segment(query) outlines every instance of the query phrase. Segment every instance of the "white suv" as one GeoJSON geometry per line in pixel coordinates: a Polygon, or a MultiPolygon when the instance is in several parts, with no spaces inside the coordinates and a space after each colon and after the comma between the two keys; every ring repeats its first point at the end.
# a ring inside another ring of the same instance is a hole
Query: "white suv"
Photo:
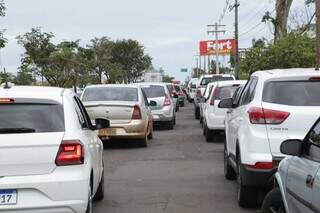
{"type": "Polygon", "coordinates": [[[241,86],[245,85],[247,81],[223,81],[219,82],[211,83],[207,86],[212,89],[210,89],[208,97],[204,101],[202,105],[203,118],[203,132],[206,138],[207,142],[215,141],[217,136],[220,132],[224,132],[225,127],[224,123],[225,121],[225,117],[227,113],[227,109],[222,109],[218,107],[220,100],[233,97],[234,92],[241,86]]]}
{"type": "Polygon", "coordinates": [[[109,127],[109,120],[96,119],[96,127],[92,125],[84,107],[77,96],[72,91],[58,88],[32,87],[14,87],[0,88],[0,163],[0,212],[61,212],[84,213],[92,212],[92,199],[99,200],[103,199],[104,187],[103,163],[102,159],[103,145],[96,133],[96,129],[109,127]]]}
{"type": "Polygon", "coordinates": [[[320,72],[309,69],[290,69],[288,70],[281,70],[259,71],[253,74],[243,90],[240,98],[222,100],[219,105],[220,108],[230,108],[225,124],[226,139],[224,157],[225,155],[225,175],[227,179],[233,179],[237,177],[238,183],[238,202],[240,206],[251,206],[257,204],[258,193],[272,185],[274,177],[279,161],[285,157],[280,151],[280,146],[282,142],[288,139],[303,139],[308,131],[320,116],[320,72]]]}

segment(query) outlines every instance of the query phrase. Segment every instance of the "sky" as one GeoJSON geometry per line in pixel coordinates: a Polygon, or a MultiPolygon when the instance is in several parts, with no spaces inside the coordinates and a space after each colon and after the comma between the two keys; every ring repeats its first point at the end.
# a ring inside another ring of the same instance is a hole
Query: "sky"
{"type": "MultiPolygon", "coordinates": [[[[17,72],[23,52],[23,48],[17,44],[16,37],[29,31],[34,27],[41,27],[44,32],[53,32],[55,36],[54,42],[80,39],[82,45],[88,44],[92,38],[106,36],[114,40],[121,39],[135,39],[145,46],[145,50],[153,59],[154,68],[163,68],[166,74],[173,76],[180,80],[184,80],[191,73],[181,73],[180,68],[187,68],[191,71],[196,63],[195,56],[199,51],[199,40],[213,39],[212,35],[207,35],[207,25],[217,22],[223,13],[227,0],[200,0],[196,1],[184,0],[163,0],[159,1],[151,0],[25,0],[5,0],[7,9],[5,18],[0,18],[0,27],[6,29],[5,35],[8,40],[7,46],[1,50],[1,61],[6,70],[13,73],[17,72]]],[[[239,47],[244,48],[250,47],[252,39],[264,37],[268,39],[272,39],[272,29],[270,24],[261,23],[261,19],[266,11],[274,11],[275,0],[239,0],[240,4],[239,11],[239,28],[240,32],[239,47]]],[[[234,13],[227,10],[221,23],[226,25],[226,33],[220,38],[233,38],[234,13]]],[[[305,9],[303,4],[304,0],[294,0],[292,11],[305,9]]],[[[231,5],[233,0],[229,0],[231,5]]]]}

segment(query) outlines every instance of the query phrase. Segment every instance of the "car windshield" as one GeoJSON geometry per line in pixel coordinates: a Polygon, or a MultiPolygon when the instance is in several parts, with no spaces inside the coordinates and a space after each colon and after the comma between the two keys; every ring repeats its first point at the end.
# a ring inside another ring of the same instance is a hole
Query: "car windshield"
{"type": "Polygon", "coordinates": [[[263,101],[270,103],[287,105],[296,106],[320,106],[320,81],[272,81],[274,82],[269,82],[264,85],[263,96],[263,101]]]}
{"type": "Polygon", "coordinates": [[[215,76],[211,77],[206,77],[202,79],[200,84],[201,86],[205,86],[210,83],[212,82],[223,81],[233,80],[235,79],[231,76],[215,76]]]}
{"type": "Polygon", "coordinates": [[[238,86],[223,86],[225,87],[220,87],[215,90],[214,92],[214,96],[215,100],[220,100],[233,97],[233,96],[235,92],[238,88],[238,86]]]}
{"type": "Polygon", "coordinates": [[[65,132],[64,115],[63,106],[56,104],[29,104],[0,104],[0,134],[19,133],[29,133],[34,132],[38,133],[55,132],[65,132]]]}
{"type": "Polygon", "coordinates": [[[86,89],[83,95],[82,100],[82,101],[86,102],[95,101],[120,101],[137,102],[138,100],[138,92],[137,88],[125,87],[98,87],[94,88],[90,88],[86,89]]]}
{"type": "Polygon", "coordinates": [[[147,96],[147,98],[151,98],[164,97],[165,95],[165,90],[163,86],[154,85],[150,85],[150,86],[143,87],[142,89],[145,93],[147,96]]]}

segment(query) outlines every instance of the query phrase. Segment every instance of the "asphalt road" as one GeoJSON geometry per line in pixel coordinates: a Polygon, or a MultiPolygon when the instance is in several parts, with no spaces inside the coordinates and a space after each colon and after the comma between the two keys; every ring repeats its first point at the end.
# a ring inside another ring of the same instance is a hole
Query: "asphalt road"
{"type": "Polygon", "coordinates": [[[124,142],[113,142],[111,146],[105,150],[104,154],[105,170],[105,199],[94,204],[94,213],[103,213],[107,212],[112,213],[227,213],[254,212],[239,208],[236,201],[236,183],[225,180],[223,174],[223,143],[206,143],[202,134],[202,130],[198,121],[194,119],[193,112],[193,104],[187,104],[177,115],[177,127],[173,130],[159,130],[154,133],[154,139],[149,142],[149,148],[135,148],[130,141],[124,142]]]}

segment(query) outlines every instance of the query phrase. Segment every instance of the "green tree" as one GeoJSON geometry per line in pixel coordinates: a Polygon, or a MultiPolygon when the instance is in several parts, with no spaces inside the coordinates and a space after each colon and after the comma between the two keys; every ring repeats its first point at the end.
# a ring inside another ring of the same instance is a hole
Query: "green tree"
{"type": "Polygon", "coordinates": [[[33,76],[33,74],[31,70],[21,70],[19,71],[18,71],[17,75],[13,78],[12,82],[17,85],[31,85],[35,83],[36,81],[36,80],[33,76]]]}
{"type": "Polygon", "coordinates": [[[249,75],[255,71],[260,70],[272,69],[281,68],[290,68],[303,67],[301,68],[314,67],[316,59],[315,44],[315,39],[311,38],[306,35],[303,35],[294,33],[290,33],[278,42],[276,44],[264,42],[259,41],[259,43],[255,42],[252,48],[248,49],[245,55],[245,58],[240,61],[240,67],[242,78],[246,78],[249,75]]]}
{"type": "MultiPolygon", "coordinates": [[[[7,43],[7,39],[4,36],[4,31],[6,30],[0,30],[0,48],[4,48],[6,43],[7,43]]],[[[0,0],[0,16],[3,17],[7,14],[5,12],[6,10],[5,4],[3,0],[0,0]]]]}
{"type": "Polygon", "coordinates": [[[164,75],[163,78],[163,82],[169,83],[173,82],[171,81],[174,80],[174,77],[172,77],[168,75],[164,75]]]}
{"type": "Polygon", "coordinates": [[[124,82],[128,83],[131,82],[136,82],[137,79],[142,76],[144,71],[152,66],[152,61],[151,57],[144,52],[144,47],[137,41],[129,39],[130,40],[123,40],[117,41],[114,43],[114,47],[112,49],[112,61],[114,64],[118,64],[122,67],[124,74],[124,82]]]}

